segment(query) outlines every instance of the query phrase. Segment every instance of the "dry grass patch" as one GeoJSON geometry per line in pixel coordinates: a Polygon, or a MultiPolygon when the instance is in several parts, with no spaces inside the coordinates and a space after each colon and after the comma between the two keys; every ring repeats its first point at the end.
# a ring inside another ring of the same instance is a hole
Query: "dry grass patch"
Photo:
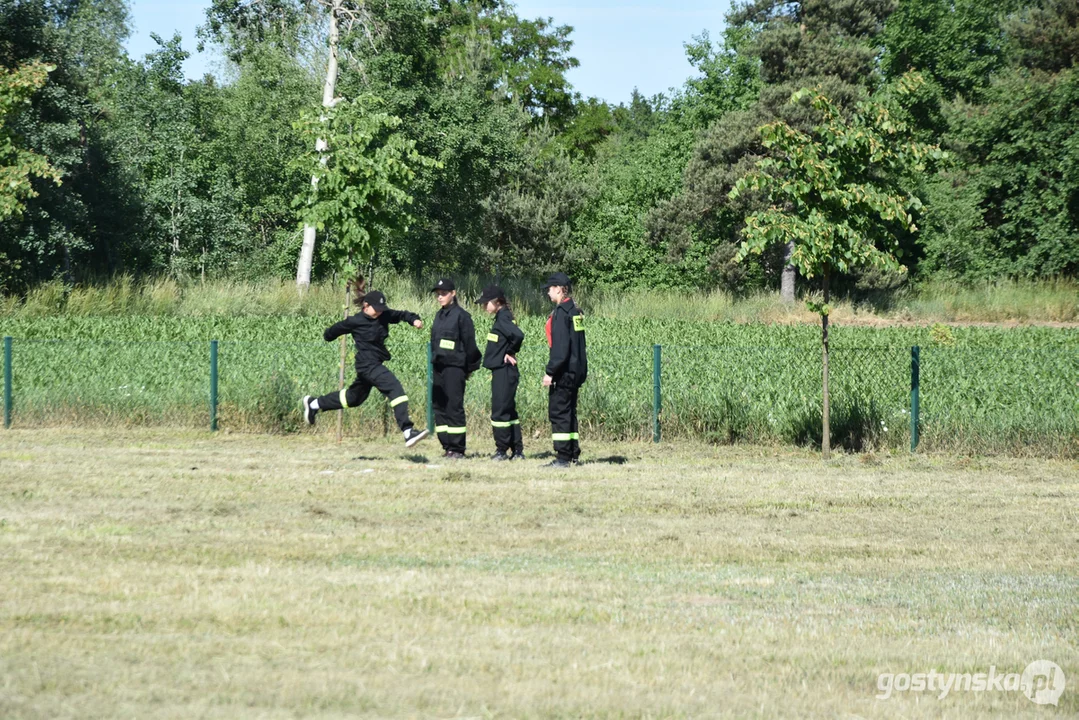
{"type": "Polygon", "coordinates": [[[41,430],[6,432],[0,441],[0,717],[336,717],[759,716],[964,717],[1079,713],[1079,464],[1063,461],[844,455],[828,465],[801,451],[685,445],[585,445],[592,462],[568,472],[542,469],[540,459],[505,467],[479,458],[445,464],[429,442],[406,454],[396,443],[335,446],[318,437],[219,436],[191,433],[41,430]],[[875,699],[879,672],[987,672],[990,666],[1017,672],[1042,657],[1064,667],[1070,686],[1057,709],[1037,707],[1017,692],[875,699]]]}

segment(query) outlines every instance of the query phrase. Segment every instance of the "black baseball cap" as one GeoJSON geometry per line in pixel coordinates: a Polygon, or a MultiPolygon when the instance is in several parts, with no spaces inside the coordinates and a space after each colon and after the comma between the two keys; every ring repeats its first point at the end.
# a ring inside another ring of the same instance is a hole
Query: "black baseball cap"
{"type": "Polygon", "coordinates": [[[437,283],[431,288],[431,292],[438,291],[454,291],[456,288],[452,279],[443,277],[439,279],[437,283]]]}
{"type": "Polygon", "coordinates": [[[489,285],[484,288],[480,297],[477,301],[477,304],[484,305],[494,299],[505,300],[505,294],[502,288],[497,285],[489,285]]]}
{"type": "Polygon", "coordinates": [[[379,312],[382,312],[386,310],[388,306],[384,294],[380,291],[377,290],[366,293],[363,298],[363,302],[369,305],[375,310],[379,312]]]}
{"type": "Polygon", "coordinates": [[[555,272],[550,275],[542,288],[545,290],[553,286],[561,286],[570,287],[572,284],[569,276],[561,272],[555,272]]]}

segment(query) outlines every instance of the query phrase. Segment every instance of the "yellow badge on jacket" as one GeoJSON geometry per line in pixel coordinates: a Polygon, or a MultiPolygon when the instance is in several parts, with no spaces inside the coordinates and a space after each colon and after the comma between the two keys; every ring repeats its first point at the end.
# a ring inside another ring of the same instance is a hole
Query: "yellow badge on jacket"
{"type": "Polygon", "coordinates": [[[577,315],[572,317],[573,323],[573,327],[574,331],[579,332],[583,332],[583,321],[584,319],[582,315],[577,315]]]}
{"type": "Polygon", "coordinates": [[[488,342],[492,342],[496,343],[499,342],[499,337],[498,335],[493,333],[489,333],[487,337],[488,342]]]}
{"type": "Polygon", "coordinates": [[[445,339],[441,339],[439,345],[441,349],[452,350],[455,348],[455,343],[453,340],[445,339]]]}

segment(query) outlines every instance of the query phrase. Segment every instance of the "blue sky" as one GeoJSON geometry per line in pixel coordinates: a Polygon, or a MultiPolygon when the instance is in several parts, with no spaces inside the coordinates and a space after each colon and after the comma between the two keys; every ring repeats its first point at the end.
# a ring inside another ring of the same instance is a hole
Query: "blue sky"
{"type": "MultiPolygon", "coordinates": [[[[627,101],[635,86],[647,97],[680,86],[694,71],[685,58],[683,44],[706,28],[715,39],[723,29],[723,17],[730,7],[730,0],[711,2],[692,0],[675,3],[646,0],[619,2],[612,0],[586,0],[576,3],[565,0],[521,0],[516,3],[518,14],[525,18],[552,17],[556,24],[573,25],[574,54],[582,65],[570,73],[569,78],[579,92],[615,103],[627,101]]],[[[209,53],[195,53],[195,28],[202,23],[208,2],[204,0],[132,0],[131,11],[134,28],[126,47],[132,56],[139,57],[154,49],[151,32],[169,38],[175,30],[182,34],[185,49],[193,54],[185,65],[185,72],[190,79],[214,69],[216,59],[209,53]]]]}

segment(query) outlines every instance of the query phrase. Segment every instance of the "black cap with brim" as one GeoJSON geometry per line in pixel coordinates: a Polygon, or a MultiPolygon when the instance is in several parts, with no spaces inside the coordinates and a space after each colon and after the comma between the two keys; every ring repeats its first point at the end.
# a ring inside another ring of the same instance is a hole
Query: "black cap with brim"
{"type": "Polygon", "coordinates": [[[456,289],[453,280],[449,278],[441,278],[431,289],[432,292],[443,291],[453,291],[456,289]]]}
{"type": "Polygon", "coordinates": [[[387,309],[386,299],[383,293],[379,291],[371,291],[364,295],[363,302],[367,304],[377,311],[382,312],[387,309]]]}
{"type": "Polygon", "coordinates": [[[568,287],[572,284],[569,276],[561,272],[555,272],[550,275],[542,288],[545,290],[553,286],[559,286],[568,287]]]}
{"type": "Polygon", "coordinates": [[[492,300],[505,300],[505,294],[502,288],[496,285],[489,285],[484,288],[479,299],[475,302],[480,305],[485,305],[492,300]]]}

